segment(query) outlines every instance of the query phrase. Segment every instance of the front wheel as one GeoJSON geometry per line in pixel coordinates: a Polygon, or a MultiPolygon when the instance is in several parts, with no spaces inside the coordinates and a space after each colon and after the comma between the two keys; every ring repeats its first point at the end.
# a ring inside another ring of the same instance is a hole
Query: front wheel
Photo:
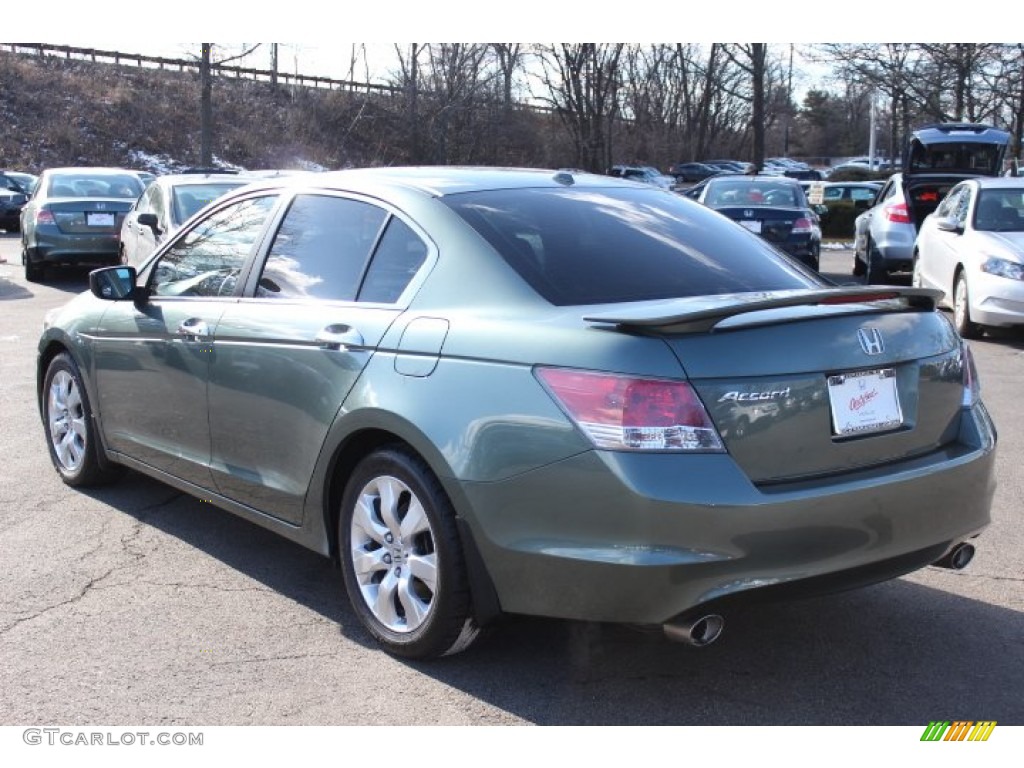
{"type": "Polygon", "coordinates": [[[452,507],[438,480],[420,458],[399,447],[381,449],[369,455],[356,467],[346,488],[339,517],[338,536],[345,584],[351,602],[362,624],[389,653],[408,658],[424,659],[457,653],[470,645],[480,632],[472,614],[464,557],[452,507]]]}
{"type": "Polygon", "coordinates": [[[100,460],[98,440],[87,393],[79,369],[70,355],[64,352],[53,358],[49,365],[44,379],[42,407],[51,461],[65,483],[72,487],[99,485],[114,481],[120,474],[120,468],[105,466],[100,460]]]}
{"type": "Polygon", "coordinates": [[[962,270],[957,276],[954,288],[954,320],[957,331],[964,339],[977,339],[983,335],[982,327],[971,320],[970,303],[966,276],[962,270]]]}

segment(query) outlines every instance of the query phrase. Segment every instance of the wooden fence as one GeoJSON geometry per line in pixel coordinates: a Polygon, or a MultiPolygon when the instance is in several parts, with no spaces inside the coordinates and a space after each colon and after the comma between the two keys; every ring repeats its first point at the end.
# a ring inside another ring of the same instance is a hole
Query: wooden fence
{"type": "MultiPolygon", "coordinates": [[[[0,50],[8,50],[15,54],[56,57],[119,65],[181,71],[199,71],[199,59],[179,59],[113,51],[36,43],[0,43],[0,50]]],[[[212,61],[211,68],[214,74],[225,77],[245,78],[265,82],[273,82],[304,87],[392,94],[400,90],[394,86],[295,74],[285,72],[218,64],[212,61]]]]}

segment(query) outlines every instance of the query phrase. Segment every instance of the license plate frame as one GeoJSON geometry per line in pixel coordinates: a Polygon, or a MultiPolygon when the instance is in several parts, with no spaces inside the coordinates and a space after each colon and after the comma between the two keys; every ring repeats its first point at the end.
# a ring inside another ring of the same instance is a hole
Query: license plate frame
{"type": "Polygon", "coordinates": [[[895,368],[878,368],[829,375],[827,382],[831,410],[833,435],[839,438],[896,430],[904,426],[904,417],[899,397],[895,368]]]}
{"type": "Polygon", "coordinates": [[[114,227],[116,220],[116,214],[111,212],[87,211],[85,215],[85,219],[87,227],[114,227]]]}

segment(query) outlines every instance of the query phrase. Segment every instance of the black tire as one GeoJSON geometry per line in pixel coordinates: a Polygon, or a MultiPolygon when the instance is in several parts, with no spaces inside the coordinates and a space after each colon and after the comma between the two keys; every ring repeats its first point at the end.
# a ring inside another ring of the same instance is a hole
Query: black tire
{"type": "Polygon", "coordinates": [[[480,632],[474,619],[463,551],[456,525],[454,510],[437,478],[420,458],[398,446],[378,450],[362,460],[350,477],[342,501],[337,532],[343,573],[348,596],[361,623],[389,653],[406,658],[425,659],[457,653],[470,646],[480,632]]]}
{"type": "Polygon", "coordinates": [[[888,272],[879,265],[882,259],[880,252],[878,252],[869,236],[866,243],[866,262],[864,276],[864,280],[865,284],[887,284],[889,280],[888,272]]]}
{"type": "Polygon", "coordinates": [[[52,359],[47,369],[42,390],[42,414],[51,461],[65,484],[75,487],[103,485],[116,480],[122,473],[120,467],[110,465],[100,459],[100,448],[87,391],[78,368],[70,354],[63,352],[52,359]]]}
{"type": "Polygon", "coordinates": [[[29,282],[40,282],[44,279],[45,265],[31,261],[26,248],[23,245],[22,252],[22,263],[24,267],[25,279],[29,282]]]}
{"type": "Polygon", "coordinates": [[[866,271],[865,263],[860,260],[855,252],[852,272],[853,276],[860,277],[864,276],[866,271]]]}
{"type": "Polygon", "coordinates": [[[983,327],[972,321],[969,306],[969,297],[966,278],[962,269],[957,275],[954,281],[954,293],[953,297],[954,313],[954,323],[959,334],[966,339],[977,339],[983,335],[983,327]]]}

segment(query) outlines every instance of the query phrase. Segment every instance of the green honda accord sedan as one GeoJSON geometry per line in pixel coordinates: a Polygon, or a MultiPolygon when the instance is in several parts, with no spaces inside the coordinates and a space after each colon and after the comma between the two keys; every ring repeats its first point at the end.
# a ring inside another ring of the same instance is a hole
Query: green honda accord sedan
{"type": "Polygon", "coordinates": [[[973,540],[989,523],[996,435],[981,398],[971,354],[926,288],[838,287],[723,216],[669,191],[603,176],[540,170],[422,167],[354,170],[258,182],[228,194],[167,241],[142,265],[95,269],[87,291],[47,317],[38,355],[38,401],[53,466],[68,485],[87,486],[114,480],[126,468],[152,476],[332,558],[340,565],[351,605],[369,633],[389,652],[414,659],[450,654],[468,647],[485,625],[504,613],[660,626],[670,638],[706,646],[747,600],[836,591],[895,577],[931,564],[962,569],[974,554],[973,540]]]}

